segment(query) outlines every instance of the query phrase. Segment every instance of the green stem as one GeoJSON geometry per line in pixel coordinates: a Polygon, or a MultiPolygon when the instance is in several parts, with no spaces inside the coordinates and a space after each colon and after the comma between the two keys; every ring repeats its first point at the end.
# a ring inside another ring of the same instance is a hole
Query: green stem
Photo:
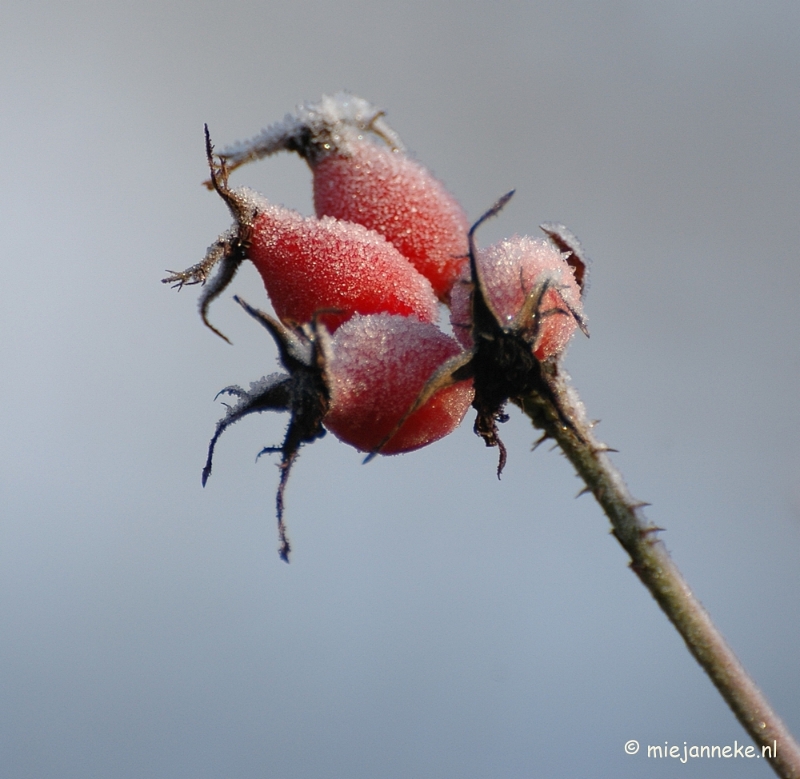
{"type": "Polygon", "coordinates": [[[573,428],[563,425],[554,404],[538,394],[525,398],[519,405],[537,427],[558,443],[610,520],[614,535],[630,556],[632,569],[651,593],[685,641],[689,650],[707,674],[744,728],[761,748],[777,749],[777,754],[767,759],[777,775],[786,779],[800,779],[800,747],[734,654],[700,602],[692,592],[664,545],[657,536],[659,529],[646,518],[642,510],[643,504],[632,497],[620,473],[610,461],[607,447],[596,440],[578,395],[555,365],[547,369],[555,400],[573,424],[573,428]]]}

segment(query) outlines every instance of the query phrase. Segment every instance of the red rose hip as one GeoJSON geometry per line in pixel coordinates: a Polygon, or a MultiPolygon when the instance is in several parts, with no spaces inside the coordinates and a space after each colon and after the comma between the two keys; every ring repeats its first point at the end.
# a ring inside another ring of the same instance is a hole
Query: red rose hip
{"type": "Polygon", "coordinates": [[[339,93],[314,104],[306,104],[250,141],[238,144],[223,151],[220,156],[232,170],[247,162],[284,150],[295,151],[305,158],[313,172],[314,199],[317,216],[331,216],[363,225],[384,235],[431,283],[437,296],[447,303],[453,283],[466,262],[468,221],[459,203],[425,167],[406,154],[398,137],[385,121],[383,113],[362,99],[346,93],[339,93]]]}
{"type": "Polygon", "coordinates": [[[232,385],[221,392],[238,398],[218,424],[210,443],[202,480],[204,485],[211,473],[216,442],[227,427],[250,414],[265,411],[290,411],[290,421],[282,446],[266,447],[261,453],[281,453],[280,480],[276,498],[281,558],[288,561],[290,547],[283,518],[284,492],[292,466],[302,446],[324,435],[326,427],[345,442],[363,451],[373,451],[383,442],[383,454],[395,454],[420,448],[449,434],[461,421],[474,396],[470,380],[453,383],[432,395],[412,413],[408,413],[432,375],[445,363],[460,352],[458,344],[429,323],[394,315],[355,315],[331,338],[324,326],[315,323],[292,329],[237,299],[240,304],[269,331],[278,346],[281,363],[288,373],[271,375],[251,384],[250,391],[232,385]]]}
{"type": "MultiPolygon", "coordinates": [[[[427,382],[441,365],[461,352],[459,345],[433,325],[410,318],[380,314],[371,316],[355,316],[339,328],[333,338],[326,368],[330,397],[330,408],[323,424],[340,439],[365,452],[372,452],[392,433],[412,406],[427,382]]],[[[408,417],[381,449],[381,454],[387,455],[410,451],[432,443],[453,431],[462,420],[472,400],[471,381],[463,381],[444,388],[408,417]]]]}
{"type": "Polygon", "coordinates": [[[229,284],[244,259],[252,261],[261,275],[276,314],[285,322],[305,323],[318,313],[329,329],[333,330],[355,313],[367,314],[384,312],[406,316],[413,315],[423,321],[432,322],[438,319],[438,302],[430,284],[397,249],[381,235],[360,225],[328,217],[304,217],[293,211],[273,204],[250,189],[228,189],[226,168],[215,166],[209,139],[207,135],[207,150],[214,186],[234,215],[235,224],[211,246],[203,262],[163,280],[178,285],[204,283],[213,267],[219,263],[219,270],[200,298],[201,316],[206,324],[221,335],[207,320],[208,306],[229,284]]]}
{"type": "Polygon", "coordinates": [[[346,153],[332,154],[321,159],[314,167],[314,200],[317,214],[329,214],[364,225],[382,234],[397,247],[430,282],[439,298],[448,301],[451,288],[467,261],[466,235],[468,228],[467,218],[462,208],[437,180],[423,166],[402,153],[362,140],[349,146],[346,153]]]}
{"type": "Polygon", "coordinates": [[[473,225],[469,232],[469,275],[454,287],[452,318],[454,326],[469,350],[448,359],[428,381],[411,409],[420,408],[436,392],[465,379],[472,379],[474,391],[473,407],[477,412],[474,429],[489,447],[499,447],[498,478],[506,462],[506,450],[499,436],[498,424],[507,420],[505,406],[509,400],[524,406],[532,394],[551,400],[559,416],[559,424],[574,428],[567,413],[558,403],[551,385],[551,379],[558,367],[558,358],[576,325],[588,334],[581,312],[580,290],[575,276],[583,281],[586,268],[577,240],[562,226],[548,226],[545,230],[555,245],[524,238],[513,238],[480,253],[475,246],[474,235],[479,226],[499,212],[512,196],[512,191],[502,198],[473,225]],[[563,254],[554,247],[562,244],[576,247],[563,254]],[[560,320],[573,320],[564,326],[560,320]]]}
{"type": "MultiPolygon", "coordinates": [[[[540,321],[532,351],[538,360],[543,360],[555,357],[563,351],[577,327],[577,316],[582,311],[581,290],[576,281],[574,270],[567,262],[565,255],[548,240],[515,236],[476,252],[476,263],[484,297],[503,326],[509,326],[515,321],[536,287],[546,277],[549,281],[548,288],[537,302],[540,321]]],[[[472,346],[472,302],[473,286],[468,269],[466,269],[452,291],[451,322],[459,342],[468,349],[472,346]]]]}
{"type": "Polygon", "coordinates": [[[282,321],[307,322],[318,312],[333,310],[340,312],[323,314],[321,318],[331,332],[355,313],[368,314],[386,312],[403,316],[416,315],[421,321],[434,322],[438,317],[438,306],[429,282],[382,236],[361,226],[329,217],[319,219],[303,216],[247,194],[247,199],[254,211],[247,218],[247,255],[261,275],[276,313],[282,321]]]}

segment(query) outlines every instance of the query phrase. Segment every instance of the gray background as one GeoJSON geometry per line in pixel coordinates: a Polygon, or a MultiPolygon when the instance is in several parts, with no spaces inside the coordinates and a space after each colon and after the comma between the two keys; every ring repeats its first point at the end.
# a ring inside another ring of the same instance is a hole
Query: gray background
{"type": "MultiPolygon", "coordinates": [[[[558,452],[528,450],[536,434],[516,411],[502,432],[511,456],[501,483],[495,477],[496,452],[485,449],[466,423],[450,438],[422,451],[361,466],[359,454],[330,437],[305,450],[288,485],[288,521],[296,554],[290,567],[277,558],[273,510],[276,467],[254,453],[281,438],[284,418],[253,417],[225,435],[208,488],[199,488],[205,447],[221,410],[215,392],[275,370],[275,353],[265,335],[225,296],[211,311],[233,348],[200,326],[195,290],[171,291],[159,283],[164,271],[194,264],[231,219],[219,199],[198,186],[205,175],[202,122],[221,146],[252,134],[304,101],[345,87],[383,106],[407,145],[455,192],[473,218],[511,186],[517,198],[479,237],[484,244],[551,219],[564,222],[580,237],[594,262],[587,304],[593,338],[576,340],[567,357],[568,368],[636,496],[654,503],[648,511],[692,585],[790,727],[800,733],[800,462],[798,270],[800,7],[795,2],[294,2],[11,2],[0,10],[3,283],[0,287],[0,498],[0,766],[7,777],[616,777],[751,777],[772,775],[763,760],[661,761],[624,755],[623,742],[726,745],[748,740],[626,562],[603,517],[558,452]]],[[[301,161],[288,155],[245,168],[234,177],[277,201],[310,213],[310,175],[301,161]]],[[[258,306],[267,304],[257,275],[248,267],[230,288],[258,306]]]]}

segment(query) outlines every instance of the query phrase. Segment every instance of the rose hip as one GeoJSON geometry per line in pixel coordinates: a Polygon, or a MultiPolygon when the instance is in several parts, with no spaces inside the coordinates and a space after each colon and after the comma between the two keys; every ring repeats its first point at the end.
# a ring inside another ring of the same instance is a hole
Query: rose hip
{"type": "MultiPolygon", "coordinates": [[[[510,192],[502,198],[473,225],[469,232],[469,275],[458,287],[464,299],[454,301],[454,321],[457,330],[468,331],[460,336],[471,348],[445,362],[428,381],[411,408],[411,413],[423,406],[433,394],[460,381],[472,378],[475,395],[472,404],[477,413],[474,429],[489,447],[499,447],[498,478],[506,463],[506,450],[499,436],[497,424],[506,421],[505,406],[509,400],[524,406],[526,398],[537,394],[550,400],[559,413],[559,423],[573,428],[568,415],[559,405],[551,388],[550,376],[557,367],[557,360],[574,326],[554,327],[551,321],[571,320],[587,333],[580,307],[580,292],[572,269],[559,251],[530,239],[512,239],[480,254],[474,245],[474,234],[482,223],[499,212],[514,193],[510,192]]],[[[579,256],[576,261],[582,280],[586,269],[579,256]]],[[[384,441],[372,453],[383,450],[384,441]]]]}
{"type": "Polygon", "coordinates": [[[340,312],[323,314],[322,319],[331,332],[355,313],[366,314],[385,312],[406,316],[415,315],[427,323],[438,319],[438,306],[429,282],[383,237],[361,226],[327,217],[317,220],[262,201],[255,201],[251,224],[247,229],[247,255],[260,273],[276,313],[283,321],[308,322],[317,313],[328,309],[340,312]]]}
{"type": "Polygon", "coordinates": [[[410,451],[429,444],[449,434],[461,421],[472,399],[471,381],[464,381],[444,388],[403,421],[402,427],[395,429],[430,378],[443,363],[461,352],[457,343],[433,325],[411,318],[380,314],[371,316],[355,316],[339,328],[333,337],[327,371],[331,405],[323,424],[340,439],[364,452],[371,452],[396,429],[380,451],[385,455],[410,451]]]}
{"type": "Polygon", "coordinates": [[[332,337],[318,321],[291,329],[236,298],[246,310],[269,331],[278,346],[281,364],[289,373],[273,374],[251,384],[250,391],[232,385],[221,392],[238,398],[220,421],[211,440],[203,476],[204,486],[211,473],[215,445],[226,428],[248,414],[265,411],[290,411],[290,421],[282,446],[264,448],[263,453],[281,453],[281,474],[276,500],[281,556],[287,562],[290,548],[283,519],[283,497],[291,468],[302,446],[324,435],[326,427],[340,439],[362,451],[373,451],[383,442],[382,454],[395,454],[420,448],[449,434],[460,423],[473,397],[470,380],[453,383],[428,397],[424,403],[414,403],[430,379],[442,365],[460,352],[458,344],[434,325],[411,318],[386,314],[352,316],[332,337]],[[409,415],[411,404],[418,406],[409,415]]]}
{"type": "Polygon", "coordinates": [[[201,296],[200,308],[203,321],[216,332],[207,319],[208,306],[229,284],[244,259],[252,261],[261,275],[273,306],[280,320],[304,324],[319,312],[328,328],[333,330],[355,313],[367,314],[383,312],[402,315],[413,315],[428,323],[438,319],[438,303],[430,284],[392,244],[379,234],[360,225],[327,217],[317,220],[273,204],[250,189],[228,189],[226,168],[214,165],[211,146],[207,135],[207,152],[215,188],[228,205],[235,218],[235,224],[211,246],[203,262],[163,280],[178,286],[204,282],[213,267],[220,262],[220,269],[201,296]]]}
{"type": "MultiPolygon", "coordinates": [[[[500,323],[506,326],[514,323],[539,282],[544,278],[549,278],[548,287],[537,304],[540,322],[533,346],[533,353],[538,360],[551,359],[562,352],[576,329],[581,309],[581,291],[577,283],[573,269],[553,243],[544,239],[515,236],[476,252],[476,265],[481,281],[483,295],[500,323]]],[[[473,285],[467,268],[454,287],[451,297],[451,324],[460,343],[467,348],[472,347],[472,303],[473,285]]]]}
{"type": "Polygon", "coordinates": [[[295,151],[307,161],[313,172],[314,199],[317,216],[331,216],[363,225],[385,236],[430,281],[437,296],[447,303],[453,283],[466,262],[468,221],[459,203],[427,169],[406,154],[398,137],[385,121],[382,112],[363,100],[347,93],[339,93],[320,102],[299,107],[297,113],[270,127],[250,141],[226,149],[220,156],[231,170],[247,162],[284,150],[295,151]]]}
{"type": "Polygon", "coordinates": [[[347,154],[332,154],[319,161],[314,168],[314,197],[317,214],[329,214],[363,225],[379,232],[392,242],[431,283],[437,296],[446,302],[456,278],[467,263],[466,248],[467,218],[460,206],[438,181],[420,164],[399,152],[395,152],[366,141],[351,145],[347,154]]]}

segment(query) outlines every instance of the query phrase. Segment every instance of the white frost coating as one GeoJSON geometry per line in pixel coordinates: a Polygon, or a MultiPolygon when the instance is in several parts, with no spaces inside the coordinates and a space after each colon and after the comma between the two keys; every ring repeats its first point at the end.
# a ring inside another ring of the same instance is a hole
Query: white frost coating
{"type": "Polygon", "coordinates": [[[383,119],[383,110],[374,106],[364,99],[341,90],[332,96],[325,96],[317,103],[305,103],[297,108],[297,121],[318,135],[338,126],[348,126],[361,131],[371,131],[381,135],[394,149],[403,150],[402,141],[383,119]]]}
{"type": "Polygon", "coordinates": [[[244,391],[240,386],[232,386],[222,390],[220,394],[233,395],[239,399],[233,404],[226,404],[226,412],[221,421],[222,425],[232,418],[237,416],[252,403],[253,399],[273,388],[290,378],[287,374],[275,372],[250,383],[249,391],[244,391]]]}
{"type": "Polygon", "coordinates": [[[586,254],[579,239],[564,224],[552,222],[545,222],[539,226],[554,242],[558,243],[563,250],[567,250],[573,254],[574,260],[567,259],[570,265],[575,264],[575,260],[583,266],[582,277],[578,279],[582,297],[584,297],[589,285],[589,270],[591,266],[591,260],[586,254]]]}
{"type": "MultiPolygon", "coordinates": [[[[331,235],[346,245],[353,244],[352,251],[359,247],[377,248],[394,253],[396,249],[384,236],[359,224],[338,219],[332,216],[308,217],[293,209],[289,209],[272,203],[262,196],[250,190],[246,190],[250,198],[244,202],[248,208],[253,207],[253,216],[257,213],[267,218],[273,223],[280,226],[280,237],[291,232],[298,237],[298,243],[324,233],[331,235]]],[[[278,240],[279,234],[277,228],[274,235],[259,236],[261,243],[265,246],[269,246],[273,240],[278,240]]],[[[238,189],[233,192],[237,198],[245,190],[238,189]]]]}
{"type": "MultiPolygon", "coordinates": [[[[391,433],[414,402],[428,380],[445,361],[459,353],[457,343],[434,325],[415,318],[384,314],[365,316],[356,315],[338,329],[332,338],[332,352],[328,370],[331,405],[325,424],[337,437],[363,451],[371,451],[391,433]]],[[[472,399],[472,388],[467,381],[440,392],[406,421],[410,424],[403,426],[382,450],[382,454],[394,454],[424,446],[448,434],[460,423],[472,399]]]]}
{"type": "Polygon", "coordinates": [[[248,221],[247,216],[251,217],[258,211],[263,210],[273,205],[265,197],[258,192],[248,187],[241,187],[230,191],[230,196],[236,201],[237,205],[241,210],[243,218],[242,221],[248,221]]]}
{"type": "MultiPolygon", "coordinates": [[[[444,342],[450,340],[432,324],[424,323],[414,317],[405,317],[383,313],[368,316],[356,315],[338,329],[333,337],[332,346],[333,358],[330,367],[333,394],[340,393],[346,394],[364,392],[376,387],[380,389],[391,387],[393,381],[402,380],[397,368],[406,365],[416,365],[429,349],[431,340],[444,342]]],[[[393,386],[392,390],[397,391],[398,386],[393,386]]]]}
{"type": "Polygon", "coordinates": [[[287,378],[287,374],[275,372],[250,383],[249,394],[254,395],[260,394],[270,389],[282,381],[287,378]]]}
{"type": "MultiPolygon", "coordinates": [[[[478,252],[476,260],[484,294],[502,326],[511,327],[529,295],[544,278],[551,278],[553,284],[544,301],[545,308],[554,304],[548,298],[556,293],[579,314],[582,309],[579,292],[572,269],[565,261],[565,256],[547,240],[513,236],[478,252]]],[[[457,340],[467,348],[471,347],[471,309],[472,287],[467,266],[453,288],[451,295],[451,320],[457,340]]],[[[566,344],[575,328],[575,320],[567,315],[545,321],[544,329],[550,331],[548,338],[553,339],[553,352],[560,351],[566,344]]]]}
{"type": "Polygon", "coordinates": [[[547,240],[515,237],[503,241],[480,252],[478,263],[484,290],[493,307],[502,320],[511,323],[543,272],[550,271],[561,285],[566,283],[565,273],[572,275],[561,254],[547,240]]]}
{"type": "Polygon", "coordinates": [[[332,151],[343,151],[348,142],[348,136],[365,132],[370,132],[382,138],[392,149],[404,150],[402,141],[383,119],[383,111],[361,98],[343,91],[330,96],[325,96],[317,103],[307,102],[297,107],[295,115],[287,114],[283,121],[270,125],[257,136],[247,141],[237,142],[223,150],[220,155],[233,168],[251,159],[257,159],[284,150],[294,150],[311,142],[322,152],[326,145],[332,151]]]}
{"type": "Polygon", "coordinates": [[[334,405],[366,392],[372,397],[384,394],[386,398],[375,403],[376,409],[385,409],[389,415],[398,416],[397,406],[388,401],[404,396],[406,405],[401,404],[401,412],[416,397],[425,382],[441,363],[458,352],[455,342],[435,325],[421,321],[415,317],[406,317],[393,314],[373,314],[366,316],[356,314],[336,331],[331,342],[332,359],[328,367],[331,383],[331,400],[334,405]]]}
{"type": "MultiPolygon", "coordinates": [[[[427,321],[435,321],[438,316],[438,304],[430,282],[382,235],[361,225],[327,216],[320,218],[308,217],[260,199],[250,202],[258,208],[249,231],[247,255],[261,275],[276,312],[281,319],[307,323],[317,311],[340,309],[340,320],[355,311],[374,313],[384,310],[416,315],[427,321]]],[[[332,329],[336,326],[330,316],[325,321],[332,329]]]]}
{"type": "Polygon", "coordinates": [[[220,251],[220,246],[228,245],[234,241],[238,234],[238,224],[234,223],[229,229],[220,234],[216,241],[207,248],[206,257],[210,256],[220,251]]]}
{"type": "MultiPolygon", "coordinates": [[[[273,203],[260,193],[248,187],[241,187],[230,191],[230,197],[234,200],[242,216],[241,222],[250,224],[257,215],[262,214],[280,223],[283,230],[308,233],[307,238],[314,232],[325,232],[338,237],[341,241],[356,242],[362,246],[377,247],[391,247],[389,251],[395,251],[394,246],[381,234],[358,223],[342,220],[332,216],[308,217],[295,210],[273,203]]],[[[232,240],[238,236],[237,225],[235,224],[222,234],[214,246],[222,239],[232,240]]]]}
{"type": "Polygon", "coordinates": [[[377,144],[361,140],[350,144],[347,154],[331,155],[315,164],[313,182],[316,214],[328,214],[375,229],[393,243],[432,284],[440,300],[449,300],[449,291],[466,260],[469,221],[459,203],[425,167],[403,154],[394,153],[377,144]]]}

